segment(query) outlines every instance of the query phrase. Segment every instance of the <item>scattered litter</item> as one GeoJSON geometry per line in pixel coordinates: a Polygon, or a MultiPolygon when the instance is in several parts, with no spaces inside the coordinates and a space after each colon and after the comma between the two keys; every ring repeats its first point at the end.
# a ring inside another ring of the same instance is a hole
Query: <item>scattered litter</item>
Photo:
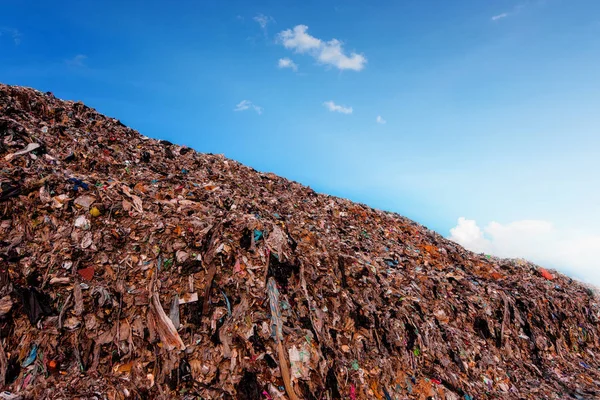
{"type": "Polygon", "coordinates": [[[27,367],[33,363],[36,360],[37,356],[38,348],[37,344],[33,344],[29,353],[26,359],[22,362],[22,367],[27,367]]]}
{"type": "Polygon", "coordinates": [[[0,399],[5,400],[22,400],[23,398],[21,395],[15,394],[8,392],[4,391],[6,392],[0,392],[0,399]]]}
{"type": "Polygon", "coordinates": [[[180,327],[180,311],[179,307],[180,303],[178,294],[173,297],[170,310],[170,314],[169,316],[173,324],[175,329],[178,330],[180,327]]]}
{"type": "Polygon", "coordinates": [[[158,296],[156,293],[151,297],[150,306],[150,311],[148,314],[148,323],[150,328],[157,332],[163,344],[168,351],[175,349],[185,350],[186,346],[181,339],[172,321],[165,313],[158,296]]]}
{"type": "Polygon", "coordinates": [[[74,204],[78,205],[87,210],[96,200],[97,199],[93,196],[87,195],[84,195],[80,196],[74,200],[74,204]]]}
{"type": "Polygon", "coordinates": [[[600,312],[596,292],[560,274],[521,260],[510,260],[470,252],[404,217],[315,192],[297,183],[251,169],[220,155],[201,154],[165,141],[151,140],[79,103],[65,102],[32,89],[0,85],[0,337],[0,378],[4,378],[0,399],[49,398],[297,399],[525,399],[600,398],[600,312]]]}
{"type": "Polygon", "coordinates": [[[185,304],[195,302],[199,301],[198,300],[198,295],[195,291],[194,293],[186,293],[182,296],[179,299],[179,304],[185,304]]]}
{"type": "Polygon", "coordinates": [[[90,223],[90,222],[84,215],[80,215],[75,221],[75,227],[79,228],[83,230],[89,230],[91,226],[90,223]]]}
{"type": "Polygon", "coordinates": [[[89,267],[81,269],[80,269],[77,271],[80,276],[85,280],[88,281],[92,280],[95,272],[95,268],[93,267],[89,267]]]}
{"type": "Polygon", "coordinates": [[[539,270],[541,275],[548,280],[554,280],[554,275],[552,274],[547,270],[543,268],[540,268],[539,270]]]}
{"type": "Polygon", "coordinates": [[[89,189],[89,185],[81,180],[76,178],[70,178],[69,181],[70,182],[73,184],[72,190],[74,191],[78,191],[80,189],[88,190],[89,189]]]}
{"type": "Polygon", "coordinates": [[[20,155],[23,155],[28,153],[39,148],[41,146],[37,143],[30,143],[24,148],[14,153],[6,155],[5,158],[6,161],[10,161],[14,158],[20,155]]]}

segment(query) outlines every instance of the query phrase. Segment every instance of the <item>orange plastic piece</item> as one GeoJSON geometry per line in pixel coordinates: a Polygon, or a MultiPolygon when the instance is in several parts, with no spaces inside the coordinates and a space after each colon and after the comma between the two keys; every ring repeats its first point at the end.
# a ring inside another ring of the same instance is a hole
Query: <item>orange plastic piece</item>
{"type": "Polygon", "coordinates": [[[555,278],[553,274],[550,273],[550,272],[543,268],[540,268],[539,273],[545,278],[549,280],[553,280],[555,278]]]}

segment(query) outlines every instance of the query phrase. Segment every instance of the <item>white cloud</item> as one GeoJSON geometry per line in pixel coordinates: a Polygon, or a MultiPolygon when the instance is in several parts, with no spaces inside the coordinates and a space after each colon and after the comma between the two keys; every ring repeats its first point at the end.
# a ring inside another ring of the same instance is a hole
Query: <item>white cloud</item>
{"type": "Polygon", "coordinates": [[[275,21],[271,16],[267,16],[263,14],[258,14],[252,19],[255,21],[260,25],[261,29],[265,30],[265,32],[268,25],[268,24],[275,21]]]}
{"type": "Polygon", "coordinates": [[[252,103],[251,101],[247,100],[243,100],[239,103],[238,103],[234,109],[234,111],[245,111],[251,109],[252,109],[258,113],[259,115],[263,113],[263,108],[252,103]]]}
{"type": "Polygon", "coordinates": [[[78,54],[72,58],[67,60],[66,61],[67,64],[74,67],[84,67],[85,65],[85,61],[87,58],[87,56],[82,54],[78,54]]]}
{"type": "Polygon", "coordinates": [[[353,111],[352,107],[347,107],[335,104],[333,101],[327,101],[322,104],[330,111],[333,112],[337,112],[345,114],[351,114],[353,111]]]}
{"type": "Polygon", "coordinates": [[[379,124],[385,124],[387,121],[384,119],[379,115],[378,115],[376,119],[376,122],[379,124]]]}
{"type": "Polygon", "coordinates": [[[304,25],[298,25],[291,30],[289,29],[279,33],[279,38],[286,48],[295,50],[299,53],[302,53],[313,50],[319,50],[322,46],[322,41],[306,33],[308,27],[304,25]]]}
{"type": "Polygon", "coordinates": [[[596,285],[600,284],[600,258],[597,253],[600,248],[600,235],[571,230],[559,229],[550,222],[541,220],[523,220],[505,224],[494,222],[489,223],[485,228],[481,229],[475,220],[471,220],[461,217],[455,227],[451,229],[449,239],[454,241],[471,251],[487,253],[500,257],[513,258],[524,258],[543,266],[556,269],[564,273],[596,285]]]}
{"type": "Polygon", "coordinates": [[[324,41],[307,33],[308,26],[304,25],[297,25],[292,29],[288,29],[279,33],[278,37],[283,46],[298,53],[306,53],[312,56],[321,64],[333,66],[341,70],[349,69],[350,70],[360,71],[365,67],[367,60],[365,55],[352,52],[348,56],[343,50],[341,41],[334,39],[328,41],[324,41]]]}
{"type": "Polygon", "coordinates": [[[298,68],[297,64],[293,63],[295,62],[289,58],[282,58],[278,60],[278,67],[281,68],[289,68],[293,70],[293,71],[297,71],[299,69],[298,68]]]}
{"type": "Polygon", "coordinates": [[[494,21],[496,21],[507,17],[510,15],[507,13],[502,13],[491,17],[491,20],[494,21]]]}
{"type": "Polygon", "coordinates": [[[518,14],[527,7],[536,6],[543,6],[547,0],[537,0],[536,2],[530,1],[526,1],[515,6],[508,12],[504,12],[500,14],[492,16],[491,19],[493,21],[497,21],[505,18],[514,16],[518,14]]]}

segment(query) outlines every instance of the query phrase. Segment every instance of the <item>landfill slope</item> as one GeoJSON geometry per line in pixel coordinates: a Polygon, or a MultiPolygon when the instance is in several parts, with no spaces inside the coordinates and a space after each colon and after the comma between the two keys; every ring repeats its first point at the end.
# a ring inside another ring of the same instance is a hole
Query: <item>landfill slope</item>
{"type": "Polygon", "coordinates": [[[203,154],[168,142],[150,139],[78,102],[64,101],[32,89],[0,85],[0,376],[1,398],[62,399],[449,399],[600,399],[598,305],[592,292],[570,278],[523,261],[510,261],[473,253],[404,217],[328,195],[271,174],[261,173],[219,155],[203,154]]]}

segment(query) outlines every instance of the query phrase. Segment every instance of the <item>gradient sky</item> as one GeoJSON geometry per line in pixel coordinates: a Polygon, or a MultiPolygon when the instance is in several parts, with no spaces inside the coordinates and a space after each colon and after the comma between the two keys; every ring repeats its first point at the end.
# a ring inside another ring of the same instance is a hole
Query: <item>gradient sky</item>
{"type": "Polygon", "coordinates": [[[403,214],[473,249],[505,256],[523,256],[600,285],[600,0],[509,1],[505,0],[411,1],[320,0],[316,1],[102,1],[0,1],[0,81],[54,92],[58,97],[82,101],[151,137],[166,139],[206,152],[220,153],[260,170],[273,172],[325,192],[403,214]]]}

